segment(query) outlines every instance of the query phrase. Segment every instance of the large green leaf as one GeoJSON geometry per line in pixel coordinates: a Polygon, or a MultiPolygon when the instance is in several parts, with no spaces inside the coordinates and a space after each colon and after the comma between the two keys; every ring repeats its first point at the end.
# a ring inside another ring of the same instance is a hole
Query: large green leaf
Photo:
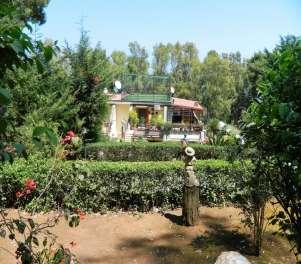
{"type": "Polygon", "coordinates": [[[46,136],[50,143],[50,144],[55,145],[57,145],[59,140],[58,139],[56,135],[53,130],[46,127],[36,127],[33,131],[32,137],[33,139],[34,144],[35,144],[39,147],[43,146],[42,145],[41,138],[44,136],[46,136]]]}
{"type": "Polygon", "coordinates": [[[1,105],[6,105],[10,102],[11,98],[11,94],[10,94],[9,90],[1,88],[0,89],[0,105],[3,104],[1,105]]]}

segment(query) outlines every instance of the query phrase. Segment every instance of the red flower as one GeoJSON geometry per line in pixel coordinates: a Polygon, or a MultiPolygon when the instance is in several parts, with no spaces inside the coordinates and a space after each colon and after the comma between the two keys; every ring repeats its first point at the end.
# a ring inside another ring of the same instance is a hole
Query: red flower
{"type": "Polygon", "coordinates": [[[24,194],[23,192],[19,191],[16,192],[16,197],[17,199],[21,198],[24,194]]]}
{"type": "Polygon", "coordinates": [[[16,194],[17,199],[21,198],[27,195],[28,195],[37,188],[37,186],[36,182],[32,179],[27,179],[25,182],[25,186],[23,190],[21,191],[17,191],[16,194]]]}
{"type": "Polygon", "coordinates": [[[28,192],[28,190],[31,191],[35,190],[37,187],[37,185],[35,181],[31,179],[27,179],[25,183],[25,188],[28,192]]]}
{"type": "Polygon", "coordinates": [[[75,136],[75,133],[73,131],[69,131],[65,134],[67,135],[71,137],[71,138],[75,136]]]}
{"type": "Polygon", "coordinates": [[[71,136],[67,135],[64,137],[64,142],[70,142],[71,138],[71,136]]]}

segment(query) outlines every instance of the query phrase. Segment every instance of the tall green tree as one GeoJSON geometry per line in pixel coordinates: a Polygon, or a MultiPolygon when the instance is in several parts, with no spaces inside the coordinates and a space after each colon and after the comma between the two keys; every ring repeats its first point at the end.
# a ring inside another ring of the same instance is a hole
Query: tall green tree
{"type": "Polygon", "coordinates": [[[111,55],[111,62],[110,66],[111,70],[110,69],[111,75],[113,80],[120,78],[121,76],[127,72],[127,56],[125,52],[119,51],[113,51],[111,55]]]}
{"type": "Polygon", "coordinates": [[[197,91],[198,87],[199,74],[200,66],[200,61],[198,55],[198,51],[196,47],[193,43],[189,42],[182,44],[178,42],[173,45],[169,44],[170,50],[170,65],[172,80],[172,82],[176,89],[176,95],[180,97],[188,98],[189,99],[196,98],[197,91]]]}
{"type": "MultiPolygon", "coordinates": [[[[12,144],[14,139],[9,132],[13,131],[14,125],[14,121],[9,110],[12,108],[12,102],[15,102],[11,93],[15,85],[14,78],[9,78],[10,75],[16,74],[21,69],[25,70],[32,65],[40,65],[39,70],[41,72],[42,62],[46,63],[52,58],[53,50],[51,46],[44,47],[43,43],[39,41],[33,42],[29,35],[24,33],[25,29],[30,31],[31,27],[27,22],[39,22],[38,18],[34,14],[25,16],[22,21],[21,16],[20,6],[18,6],[16,1],[2,1],[0,4],[0,81],[0,158],[5,160],[11,156],[4,150],[5,146],[12,144]]],[[[41,14],[43,13],[43,6],[39,9],[41,14]]]]}
{"type": "Polygon", "coordinates": [[[127,64],[129,73],[138,74],[146,74],[148,73],[149,65],[148,58],[148,54],[145,48],[140,46],[138,42],[134,41],[136,42],[131,42],[129,43],[129,47],[130,55],[128,56],[128,60],[127,64]]]}
{"type": "Polygon", "coordinates": [[[280,43],[273,52],[265,52],[266,62],[260,80],[257,84],[257,96],[252,102],[245,117],[245,136],[250,146],[256,149],[257,157],[254,158],[254,164],[260,168],[264,168],[265,175],[271,183],[273,194],[281,206],[283,210],[274,216],[273,223],[278,224],[281,230],[293,244],[292,249],[300,263],[301,251],[301,143],[301,37],[288,36],[282,39],[280,43]]]}
{"type": "Polygon", "coordinates": [[[258,96],[257,88],[262,79],[263,74],[265,70],[267,63],[266,57],[265,53],[259,52],[255,54],[242,65],[237,65],[237,70],[242,72],[240,74],[242,81],[237,87],[237,94],[236,98],[231,107],[231,117],[234,123],[238,124],[241,121],[243,113],[245,112],[250,105],[252,100],[258,96]]]}
{"type": "Polygon", "coordinates": [[[81,127],[76,129],[83,134],[85,140],[90,140],[95,141],[100,137],[102,123],[105,119],[107,114],[107,99],[102,90],[109,85],[111,81],[109,77],[110,70],[109,67],[109,59],[107,58],[105,50],[98,44],[95,48],[90,48],[89,38],[86,31],[82,29],[80,40],[75,50],[68,48],[65,51],[66,56],[69,58],[70,62],[72,78],[72,88],[71,90],[75,97],[75,103],[80,108],[77,116],[78,120],[82,121],[81,127]]]}
{"type": "Polygon", "coordinates": [[[223,120],[229,123],[231,114],[231,106],[235,98],[236,92],[235,85],[235,81],[234,77],[231,72],[230,63],[228,59],[224,59],[219,56],[217,52],[213,51],[209,51],[201,66],[200,87],[199,98],[202,103],[207,109],[207,118],[215,118],[223,120]]]}
{"type": "Polygon", "coordinates": [[[71,80],[70,75],[65,66],[63,60],[60,56],[56,56],[48,63],[44,66],[44,70],[41,74],[36,64],[28,66],[26,70],[20,69],[16,70],[14,73],[10,72],[7,77],[12,84],[10,90],[14,100],[11,108],[10,109],[11,116],[15,123],[15,126],[21,126],[25,123],[32,122],[33,125],[43,121],[46,125],[52,122],[57,124],[58,128],[61,133],[68,129],[68,125],[72,119],[72,116],[77,115],[78,107],[72,107],[74,100],[74,98],[71,92],[71,80]]]}
{"type": "Polygon", "coordinates": [[[28,22],[41,25],[45,23],[46,22],[46,18],[45,9],[48,5],[50,1],[51,0],[7,0],[9,3],[16,7],[18,14],[16,17],[17,18],[21,21],[26,23],[28,22]]]}
{"type": "Polygon", "coordinates": [[[168,67],[170,63],[170,45],[165,45],[161,43],[159,43],[153,47],[153,60],[152,67],[154,76],[155,75],[168,75],[168,67]]]}

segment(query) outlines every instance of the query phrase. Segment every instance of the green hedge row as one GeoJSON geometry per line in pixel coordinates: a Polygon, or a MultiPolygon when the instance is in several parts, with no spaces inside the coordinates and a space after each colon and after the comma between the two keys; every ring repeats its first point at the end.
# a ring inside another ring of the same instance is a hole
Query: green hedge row
{"type": "MultiPolygon", "coordinates": [[[[180,159],[182,150],[180,142],[157,142],[159,143],[151,142],[134,142],[130,143],[126,142],[106,142],[102,143],[98,143],[88,144],[80,149],[77,154],[77,158],[84,159],[102,160],[109,161],[168,161],[176,159],[180,159]]],[[[234,147],[226,146],[218,146],[195,144],[188,144],[196,150],[196,159],[224,159],[228,157],[228,155],[234,151],[234,147]]]]}
{"type": "MultiPolygon", "coordinates": [[[[32,178],[37,182],[38,189],[22,203],[29,209],[50,210],[59,206],[70,208],[80,208],[90,211],[99,212],[114,208],[148,210],[154,206],[170,208],[181,206],[182,192],[183,163],[179,161],[155,162],[123,162],[73,161],[42,160],[31,158],[26,161],[17,159],[12,166],[7,164],[0,169],[0,198],[3,206],[12,206],[15,202],[15,193],[22,188],[25,179],[32,178]],[[49,182],[47,190],[43,191],[49,182]],[[40,196],[39,200],[35,198],[40,196]]],[[[213,205],[221,205],[233,201],[233,195],[236,190],[236,184],[241,178],[242,174],[249,173],[246,168],[237,163],[232,164],[222,160],[203,160],[195,162],[196,172],[200,180],[200,199],[202,204],[213,205]]]]}

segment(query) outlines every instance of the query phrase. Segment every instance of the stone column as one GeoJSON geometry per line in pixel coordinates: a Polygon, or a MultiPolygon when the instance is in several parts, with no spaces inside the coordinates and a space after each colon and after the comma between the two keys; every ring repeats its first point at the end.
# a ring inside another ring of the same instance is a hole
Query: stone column
{"type": "Polygon", "coordinates": [[[164,109],[163,113],[164,112],[163,116],[164,118],[164,122],[167,122],[167,116],[168,112],[167,114],[168,109],[167,106],[164,106],[163,111],[164,109]]]}
{"type": "Polygon", "coordinates": [[[192,162],[196,159],[194,158],[195,152],[193,148],[189,147],[185,147],[184,151],[185,171],[184,181],[183,194],[183,206],[182,210],[183,224],[188,226],[192,226],[198,224],[199,218],[199,181],[195,175],[193,166],[192,162]]]}

